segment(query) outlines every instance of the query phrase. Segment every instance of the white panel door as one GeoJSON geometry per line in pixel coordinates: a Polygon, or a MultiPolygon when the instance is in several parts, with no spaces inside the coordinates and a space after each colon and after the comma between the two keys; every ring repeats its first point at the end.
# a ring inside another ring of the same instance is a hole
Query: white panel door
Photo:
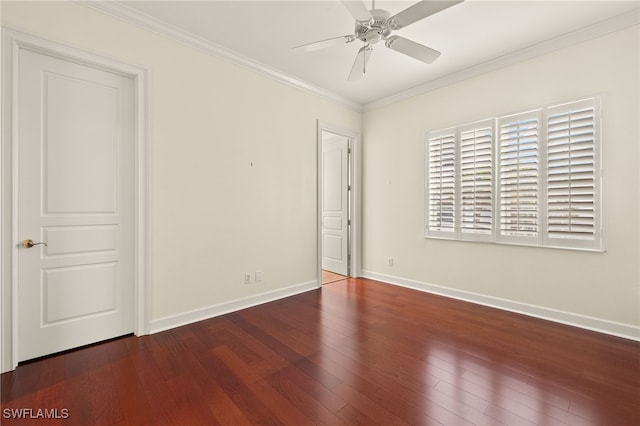
{"type": "Polygon", "coordinates": [[[96,68],[21,49],[19,58],[18,89],[18,243],[18,361],[24,360],[131,333],[134,325],[134,84],[132,79],[96,68]],[[29,248],[23,245],[25,240],[42,243],[29,248]]]}
{"type": "Polygon", "coordinates": [[[348,193],[349,180],[348,175],[348,138],[330,133],[324,132],[322,136],[322,241],[322,268],[332,272],[348,276],[348,193]]]}

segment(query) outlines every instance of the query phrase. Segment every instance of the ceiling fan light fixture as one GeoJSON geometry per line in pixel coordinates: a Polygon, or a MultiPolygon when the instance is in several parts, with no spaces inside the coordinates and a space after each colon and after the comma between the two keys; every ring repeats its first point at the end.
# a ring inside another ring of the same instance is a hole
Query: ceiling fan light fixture
{"type": "Polygon", "coordinates": [[[388,25],[387,21],[391,15],[387,11],[379,9],[371,9],[372,20],[365,22],[356,21],[355,28],[355,37],[365,43],[374,44],[391,34],[391,30],[388,25]]]}
{"type": "Polygon", "coordinates": [[[372,50],[372,45],[384,39],[386,47],[416,59],[424,63],[430,64],[440,56],[440,52],[418,43],[399,36],[391,36],[392,31],[403,28],[422,19],[462,2],[464,0],[450,0],[446,1],[434,0],[422,0],[392,16],[388,11],[375,8],[375,0],[373,0],[372,9],[368,10],[363,0],[342,0],[342,3],[355,19],[354,35],[338,37],[295,47],[295,51],[302,52],[314,50],[341,43],[350,43],[356,40],[362,41],[365,45],[356,56],[356,60],[349,76],[349,80],[360,77],[366,72],[366,66],[372,50]]]}

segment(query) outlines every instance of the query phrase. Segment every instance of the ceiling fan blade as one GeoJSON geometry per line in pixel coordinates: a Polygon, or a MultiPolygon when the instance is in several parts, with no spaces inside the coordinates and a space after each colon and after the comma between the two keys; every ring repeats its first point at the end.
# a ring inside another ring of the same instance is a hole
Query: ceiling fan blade
{"type": "Polygon", "coordinates": [[[442,53],[418,43],[399,36],[391,36],[386,41],[385,45],[389,48],[397,51],[426,63],[429,64],[435,61],[442,53]]]}
{"type": "Polygon", "coordinates": [[[350,43],[356,39],[354,35],[344,35],[346,36],[341,36],[323,40],[305,44],[291,48],[296,53],[304,53],[326,48],[334,45],[350,43]]]}
{"type": "Polygon", "coordinates": [[[391,29],[396,30],[407,26],[415,22],[441,11],[462,2],[464,0],[443,1],[423,0],[398,13],[389,19],[391,29]]]}
{"type": "Polygon", "coordinates": [[[362,0],[341,0],[343,4],[351,14],[357,21],[368,21],[372,19],[372,17],[367,7],[362,0]]]}
{"type": "Polygon", "coordinates": [[[359,50],[349,75],[348,80],[356,80],[362,78],[366,71],[366,66],[370,58],[373,49],[370,45],[365,45],[359,50]]]}

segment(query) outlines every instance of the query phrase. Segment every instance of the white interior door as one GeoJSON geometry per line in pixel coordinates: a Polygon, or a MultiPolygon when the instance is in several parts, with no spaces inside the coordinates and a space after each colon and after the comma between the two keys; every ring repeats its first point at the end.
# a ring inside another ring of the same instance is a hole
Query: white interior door
{"type": "Polygon", "coordinates": [[[18,357],[20,361],[131,333],[134,326],[134,135],[134,81],[130,78],[85,65],[21,49],[18,72],[18,217],[18,357]],[[41,243],[30,248],[23,246],[24,239],[41,243]]]}
{"type": "Polygon", "coordinates": [[[348,224],[349,212],[349,200],[348,193],[349,179],[348,158],[349,141],[347,137],[323,131],[322,140],[322,204],[321,208],[322,216],[322,268],[332,272],[348,276],[348,260],[349,228],[348,224]]]}

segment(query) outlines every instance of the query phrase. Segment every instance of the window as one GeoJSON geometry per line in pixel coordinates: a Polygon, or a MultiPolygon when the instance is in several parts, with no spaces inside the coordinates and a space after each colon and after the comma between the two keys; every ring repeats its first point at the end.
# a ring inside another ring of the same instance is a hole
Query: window
{"type": "Polygon", "coordinates": [[[461,239],[480,240],[485,240],[492,235],[493,227],[493,120],[461,127],[459,132],[460,148],[460,226],[461,239]]]}
{"type": "Polygon", "coordinates": [[[568,246],[586,248],[599,248],[600,230],[599,136],[599,103],[592,99],[553,107],[546,109],[546,142],[547,146],[545,183],[547,189],[546,202],[545,245],[558,246],[568,246]]]}
{"type": "Polygon", "coordinates": [[[565,248],[602,250],[601,220],[600,147],[600,101],[596,98],[584,100],[501,117],[429,133],[426,144],[426,236],[454,239],[565,248]]]}
{"type": "Polygon", "coordinates": [[[519,244],[540,244],[540,192],[541,187],[540,140],[541,115],[539,111],[535,111],[500,118],[498,121],[499,135],[498,145],[499,189],[498,221],[499,233],[496,241],[519,244]]]}
{"type": "Polygon", "coordinates": [[[456,193],[455,189],[456,139],[455,133],[445,130],[438,132],[434,132],[428,140],[427,145],[427,167],[428,171],[427,184],[427,217],[428,227],[433,235],[447,236],[455,231],[455,201],[456,193]]]}

